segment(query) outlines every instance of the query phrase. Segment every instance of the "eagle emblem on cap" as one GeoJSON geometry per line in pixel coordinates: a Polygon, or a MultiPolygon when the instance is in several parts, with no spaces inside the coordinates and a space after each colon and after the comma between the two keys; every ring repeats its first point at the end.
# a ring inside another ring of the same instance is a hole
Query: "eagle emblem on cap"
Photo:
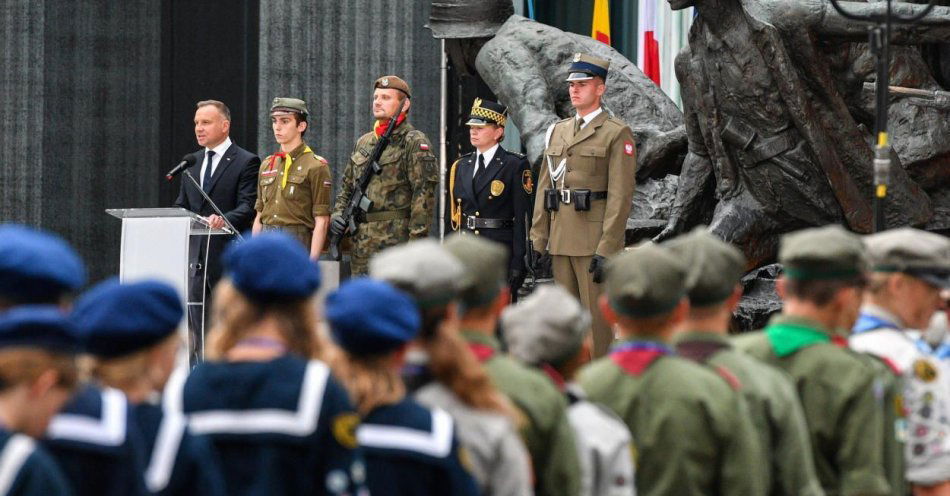
{"type": "Polygon", "coordinates": [[[476,98],[474,101],[473,107],[476,108],[477,108],[481,107],[482,101],[482,99],[480,98],[476,98]]]}
{"type": "Polygon", "coordinates": [[[579,53],[575,53],[573,60],[573,62],[577,62],[580,61],[581,57],[581,54],[579,53]]]}
{"type": "Polygon", "coordinates": [[[381,81],[381,85],[385,87],[389,86],[389,79],[387,78],[383,78],[381,81]]]}

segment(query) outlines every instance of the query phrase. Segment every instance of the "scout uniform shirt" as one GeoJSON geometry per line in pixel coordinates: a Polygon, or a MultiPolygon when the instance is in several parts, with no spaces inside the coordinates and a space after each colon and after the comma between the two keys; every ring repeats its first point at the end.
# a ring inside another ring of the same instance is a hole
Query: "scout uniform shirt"
{"type": "Polygon", "coordinates": [[[811,320],[780,315],[772,319],[765,331],[742,336],[735,341],[737,346],[756,358],[787,371],[796,385],[808,425],[817,473],[827,495],[886,495],[891,493],[884,473],[883,450],[883,389],[876,381],[875,371],[859,355],[833,340],[832,333],[811,320]]]}
{"type": "Polygon", "coordinates": [[[39,496],[68,496],[73,494],[65,477],[52,457],[33,439],[23,434],[13,433],[0,427],[0,495],[39,496]]]}
{"type": "Polygon", "coordinates": [[[312,231],[315,217],[330,215],[330,207],[332,184],[330,169],[326,160],[313,152],[306,144],[302,144],[288,154],[278,153],[267,157],[261,164],[258,180],[258,194],[255,208],[260,214],[262,225],[283,227],[294,226],[303,226],[312,231]]]}
{"type": "Polygon", "coordinates": [[[741,384],[740,392],[746,400],[762,449],[761,459],[771,460],[762,472],[766,479],[766,487],[769,495],[824,495],[815,470],[806,421],[794,387],[786,374],[733,348],[728,337],[709,332],[685,332],[677,335],[675,342],[677,352],[683,357],[716,368],[723,368],[736,377],[741,384]]]}
{"type": "Polygon", "coordinates": [[[536,494],[552,496],[577,496],[580,491],[580,466],[572,429],[567,414],[567,400],[543,373],[529,368],[500,352],[500,344],[495,338],[475,332],[462,332],[463,336],[476,356],[483,364],[492,381],[522,412],[527,420],[520,432],[533,461],[533,468],[535,472],[536,494]]]}
{"type": "Polygon", "coordinates": [[[633,434],[637,496],[686,495],[766,495],[761,473],[763,461],[757,458],[760,452],[745,402],[736,389],[738,385],[704,367],[673,355],[673,350],[659,341],[622,341],[613,346],[609,355],[591,363],[581,370],[578,382],[592,400],[605,405],[622,418],[633,434]]]}

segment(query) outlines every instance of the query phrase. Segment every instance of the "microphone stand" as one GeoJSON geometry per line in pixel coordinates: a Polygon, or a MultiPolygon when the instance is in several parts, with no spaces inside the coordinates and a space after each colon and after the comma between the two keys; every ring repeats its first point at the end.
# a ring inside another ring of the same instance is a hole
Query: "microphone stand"
{"type": "Polygon", "coordinates": [[[188,177],[195,186],[204,199],[209,203],[214,210],[224,221],[229,230],[235,235],[238,241],[243,242],[244,238],[240,233],[227,218],[215,203],[203,189],[198,181],[193,176],[188,169],[184,169],[183,174],[188,177]]]}

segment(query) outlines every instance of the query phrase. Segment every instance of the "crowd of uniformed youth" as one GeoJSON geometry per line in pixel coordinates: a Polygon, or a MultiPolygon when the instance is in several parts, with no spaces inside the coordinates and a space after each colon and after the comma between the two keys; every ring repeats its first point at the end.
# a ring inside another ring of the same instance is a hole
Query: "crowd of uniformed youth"
{"type": "Polygon", "coordinates": [[[419,190],[412,185],[433,175],[428,140],[404,122],[410,93],[406,83],[392,75],[375,81],[377,129],[361,138],[345,172],[344,197],[393,114],[405,134],[380,161],[384,171],[370,194],[374,204],[352,235],[355,276],[316,304],[321,272],[314,259],[322,250],[326,229],[348,230],[331,215],[327,164],[301,141],[307,107],[300,100],[276,99],[272,114],[275,136],[284,149],[259,165],[256,235],[228,247],[221,256],[223,278],[215,284],[205,360],[194,368],[176,367],[184,309],[176,291],[160,281],[102,282],[73,298],[85,282],[82,260],[57,236],[16,225],[0,226],[0,494],[372,494],[609,495],[754,494],[929,495],[950,492],[949,346],[938,332],[922,332],[939,320],[950,279],[950,241],[939,235],[904,227],[861,238],[834,225],[784,235],[778,256],[784,271],[776,286],[784,308],[761,332],[728,335],[747,263],[739,250],[700,229],[668,241],[622,250],[622,227],[632,195],[635,151],[631,130],[599,107],[608,64],[579,54],[569,70],[570,95],[578,114],[549,128],[535,206],[525,205],[535,185],[522,157],[497,147],[504,131],[504,106],[476,100],[469,121],[474,152],[452,166],[448,222],[457,233],[442,244],[424,236],[433,202],[432,183],[419,190]],[[533,249],[551,258],[555,282],[512,304],[527,268],[515,239],[530,226],[533,249]],[[306,208],[282,207],[298,192],[304,193],[306,208]],[[312,225],[268,219],[321,219],[312,225]]]}

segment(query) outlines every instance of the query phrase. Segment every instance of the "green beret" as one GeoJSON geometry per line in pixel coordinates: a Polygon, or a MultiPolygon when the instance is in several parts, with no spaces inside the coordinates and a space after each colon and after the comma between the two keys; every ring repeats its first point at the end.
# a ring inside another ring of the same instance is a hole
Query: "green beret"
{"type": "Polygon", "coordinates": [[[904,227],[864,236],[872,269],[878,272],[903,272],[920,278],[936,286],[945,288],[950,286],[950,240],[944,236],[913,228],[904,227]]]}
{"type": "Polygon", "coordinates": [[[611,306],[618,313],[636,318],[648,318],[672,311],[686,295],[687,270],[683,263],[667,250],[657,245],[648,244],[620,253],[609,260],[606,269],[605,291],[611,306]]]}
{"type": "Polygon", "coordinates": [[[787,278],[801,280],[840,280],[854,278],[867,270],[867,264],[864,245],[860,237],[837,225],[829,225],[823,227],[805,229],[781,236],[779,252],[779,262],[784,266],[784,274],[787,278]]]}
{"type": "Polygon", "coordinates": [[[481,307],[491,302],[495,298],[506,283],[507,265],[507,252],[504,247],[497,243],[477,236],[465,234],[456,234],[447,239],[443,246],[463,264],[467,281],[461,292],[461,301],[468,309],[481,307]]]}
{"type": "Polygon", "coordinates": [[[691,305],[699,307],[714,305],[724,302],[732,294],[737,283],[745,272],[746,260],[742,252],[732,245],[723,241],[707,231],[705,227],[698,227],[691,232],[663,243],[665,247],[687,266],[687,280],[686,284],[691,305]]]}
{"type": "Polygon", "coordinates": [[[309,114],[306,104],[303,100],[292,98],[277,97],[273,100],[271,108],[271,115],[284,115],[294,113],[299,113],[305,115],[309,115],[309,114]]]}

